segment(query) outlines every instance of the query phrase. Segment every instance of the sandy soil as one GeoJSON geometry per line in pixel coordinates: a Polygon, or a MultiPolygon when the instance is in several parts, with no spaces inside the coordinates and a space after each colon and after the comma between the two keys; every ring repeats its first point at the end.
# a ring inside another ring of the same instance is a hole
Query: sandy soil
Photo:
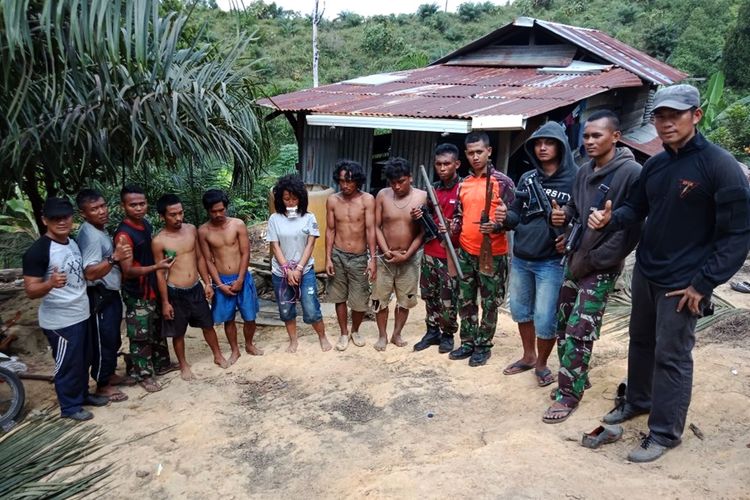
{"type": "MultiPolygon", "coordinates": [[[[321,352],[311,329],[304,325],[298,354],[285,354],[286,336],[282,327],[262,327],[258,341],[267,353],[261,357],[244,356],[227,371],[214,366],[199,331],[190,330],[186,345],[198,380],[187,384],[175,372],[164,377],[165,390],[149,395],[138,387],[126,388],[130,401],[94,409],[96,424],[106,429],[104,462],[118,465],[109,482],[107,498],[438,498],[455,497],[504,498],[750,498],[750,352],[747,335],[736,341],[710,342],[710,333],[702,335],[694,354],[696,365],[693,398],[688,420],[705,434],[703,441],[686,429],[683,444],[655,464],[628,464],[624,458],[646,428],[645,416],[625,424],[624,439],[594,452],[579,446],[581,433],[597,427],[599,417],[611,408],[614,388],[626,376],[626,334],[609,334],[596,344],[591,376],[593,385],[575,415],[560,425],[543,424],[540,416],[549,403],[549,388],[538,388],[531,372],[508,377],[501,374],[502,368],[520,354],[519,340],[508,314],[502,314],[493,355],[486,367],[470,368],[465,361],[450,361],[435,348],[419,353],[390,345],[384,354],[371,348],[377,335],[374,321],[363,324],[368,343],[363,349],[352,346],[345,352],[321,352]]],[[[55,400],[51,384],[27,381],[28,409],[40,408],[55,400]]],[[[413,344],[423,334],[423,304],[413,311],[404,333],[413,344]]],[[[337,335],[332,304],[323,304],[332,343],[337,335]]],[[[47,355],[25,358],[39,371],[51,366],[47,355]]]]}

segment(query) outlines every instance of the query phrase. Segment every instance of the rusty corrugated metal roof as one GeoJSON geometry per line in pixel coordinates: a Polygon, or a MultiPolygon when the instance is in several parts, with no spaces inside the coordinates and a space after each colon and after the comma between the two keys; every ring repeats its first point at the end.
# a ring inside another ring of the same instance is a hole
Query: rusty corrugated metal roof
{"type": "Polygon", "coordinates": [[[537,24],[553,32],[574,44],[640,76],[645,79],[657,84],[669,85],[684,79],[688,75],[598,30],[578,27],[540,20],[534,20],[537,24]]]}
{"type": "Polygon", "coordinates": [[[257,101],[262,105],[281,110],[294,112],[303,111],[325,114],[433,118],[462,118],[514,114],[532,117],[576,102],[580,100],[612,89],[643,86],[642,79],[627,70],[615,68],[595,74],[583,73],[579,74],[544,72],[529,68],[497,68],[437,65],[392,74],[402,77],[397,81],[375,85],[352,84],[343,82],[281,95],[257,101]]]}
{"type": "Polygon", "coordinates": [[[531,18],[519,18],[514,21],[472,42],[437,60],[433,64],[439,65],[479,50],[494,43],[501,42],[515,30],[530,29],[537,26],[541,28],[597,57],[628,70],[653,84],[668,85],[682,80],[688,75],[598,30],[573,26],[531,18]]]}

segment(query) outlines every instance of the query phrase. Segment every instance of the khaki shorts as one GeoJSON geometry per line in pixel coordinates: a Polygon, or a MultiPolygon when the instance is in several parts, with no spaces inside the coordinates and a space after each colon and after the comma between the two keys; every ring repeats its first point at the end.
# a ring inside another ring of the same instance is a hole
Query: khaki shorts
{"type": "Polygon", "coordinates": [[[368,259],[368,254],[355,254],[342,251],[334,247],[332,251],[332,260],[335,272],[327,286],[327,300],[336,304],[346,302],[350,310],[358,312],[366,312],[368,308],[370,295],[370,283],[366,274],[368,259]]]}
{"type": "Polygon", "coordinates": [[[417,293],[422,251],[420,250],[413,255],[408,261],[400,264],[389,264],[379,255],[377,262],[377,277],[374,289],[372,294],[373,308],[376,312],[387,308],[393,294],[395,293],[397,305],[404,309],[410,309],[417,305],[418,301],[417,293]]]}

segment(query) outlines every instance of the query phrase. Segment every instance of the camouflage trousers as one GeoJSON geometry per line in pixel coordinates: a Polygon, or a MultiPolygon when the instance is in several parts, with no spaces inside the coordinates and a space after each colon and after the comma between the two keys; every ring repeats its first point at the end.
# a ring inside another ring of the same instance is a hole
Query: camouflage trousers
{"type": "Polygon", "coordinates": [[[156,373],[169,367],[171,362],[167,342],[161,335],[161,321],[156,301],[137,298],[123,292],[123,299],[126,309],[126,315],[125,319],[127,336],[129,340],[129,374],[138,380],[153,377],[156,373]]]}
{"type": "Polygon", "coordinates": [[[420,291],[425,304],[426,315],[425,322],[428,330],[440,330],[443,334],[453,336],[458,330],[457,316],[458,310],[458,285],[457,278],[449,276],[447,260],[425,255],[421,258],[420,291]]]}
{"type": "Polygon", "coordinates": [[[479,257],[470,254],[462,249],[458,249],[458,259],[460,268],[464,275],[464,279],[459,282],[459,315],[461,319],[460,336],[463,345],[470,346],[479,351],[486,351],[492,348],[492,340],[496,331],[498,311],[505,298],[507,277],[508,263],[506,255],[493,256],[493,276],[487,276],[479,272],[479,257]],[[477,291],[481,298],[482,315],[479,321],[479,308],[477,302],[477,291]]]}
{"type": "Polygon", "coordinates": [[[560,365],[558,384],[557,401],[572,407],[579,403],[583,395],[585,386],[588,380],[588,372],[594,341],[599,338],[603,316],[609,295],[614,289],[619,273],[591,274],[576,280],[572,278],[566,268],[565,280],[561,289],[558,301],[557,326],[557,349],[560,365]]]}

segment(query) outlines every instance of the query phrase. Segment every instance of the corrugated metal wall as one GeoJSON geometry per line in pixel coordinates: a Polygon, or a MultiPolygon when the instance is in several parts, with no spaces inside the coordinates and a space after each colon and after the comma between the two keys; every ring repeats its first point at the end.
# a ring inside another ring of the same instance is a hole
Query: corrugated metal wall
{"type": "MultiPolygon", "coordinates": [[[[332,186],[332,175],[336,162],[340,159],[349,159],[359,162],[368,171],[372,154],[372,129],[350,128],[337,127],[335,128],[304,125],[303,180],[307,183],[315,183],[332,186]]],[[[367,188],[369,188],[369,176],[367,188]]]]}
{"type": "MultiPolygon", "coordinates": [[[[306,125],[304,131],[303,180],[307,183],[316,183],[332,186],[332,174],[338,159],[349,159],[357,161],[366,169],[368,178],[364,190],[369,191],[371,183],[371,168],[373,140],[373,129],[336,127],[336,128],[313,126],[306,125]]],[[[433,153],[437,143],[438,134],[433,132],[421,132],[393,130],[391,142],[391,156],[402,156],[412,164],[412,175],[417,186],[423,185],[418,168],[420,164],[431,166],[433,161],[433,153]]]]}
{"type": "Polygon", "coordinates": [[[393,157],[399,156],[408,160],[412,166],[413,185],[424,188],[424,184],[419,171],[419,164],[425,165],[429,174],[432,175],[433,170],[432,166],[434,162],[434,150],[437,144],[438,133],[432,132],[425,132],[392,130],[391,155],[393,157]]]}

